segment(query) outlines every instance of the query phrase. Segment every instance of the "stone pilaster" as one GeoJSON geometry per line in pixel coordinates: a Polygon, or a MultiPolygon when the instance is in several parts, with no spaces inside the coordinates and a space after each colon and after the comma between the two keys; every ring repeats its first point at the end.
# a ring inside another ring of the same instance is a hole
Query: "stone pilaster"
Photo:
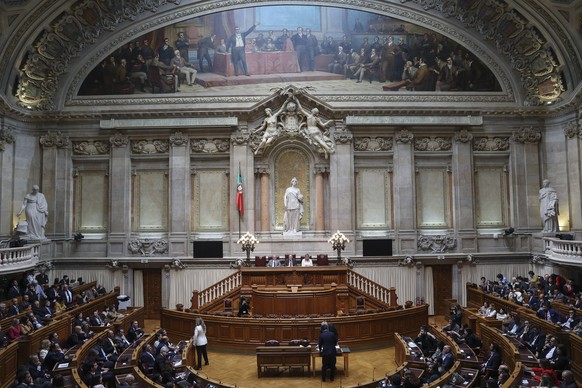
{"type": "Polygon", "coordinates": [[[0,239],[8,239],[14,227],[15,215],[18,210],[14,210],[14,196],[13,192],[14,188],[14,140],[13,129],[2,122],[0,125],[0,180],[2,183],[0,186],[0,239]]]}
{"type": "Polygon", "coordinates": [[[355,215],[354,170],[353,143],[353,137],[352,132],[342,128],[340,130],[336,125],[336,131],[334,135],[336,146],[336,152],[330,156],[330,175],[329,179],[330,187],[330,202],[329,206],[330,218],[330,230],[338,230],[350,235],[353,231],[355,215]]]}
{"type": "Polygon", "coordinates": [[[321,231],[325,230],[325,200],[324,175],[328,174],[330,170],[325,167],[316,167],[315,172],[315,210],[316,208],[315,217],[315,231],[321,231]]]}
{"type": "Polygon", "coordinates": [[[476,246],[470,241],[474,241],[475,229],[474,206],[475,206],[474,195],[474,168],[472,154],[472,142],[473,136],[468,130],[463,129],[455,133],[452,148],[453,152],[452,157],[452,174],[453,208],[454,226],[460,238],[462,251],[476,251],[476,246]],[[468,237],[466,242],[463,236],[468,237]]]}
{"type": "Polygon", "coordinates": [[[542,230],[539,208],[538,190],[541,186],[540,175],[540,169],[539,146],[542,134],[540,130],[532,127],[520,128],[512,134],[510,149],[510,176],[512,191],[512,205],[513,203],[512,215],[513,227],[523,232],[538,232],[542,230]]]}
{"type": "Polygon", "coordinates": [[[187,136],[179,131],[170,136],[169,173],[170,208],[169,215],[169,254],[173,256],[188,256],[189,249],[187,245],[191,211],[190,206],[190,193],[191,189],[190,178],[190,156],[188,148],[189,141],[187,136]]]}
{"type": "Polygon", "coordinates": [[[268,232],[271,230],[270,213],[270,188],[269,171],[265,168],[258,168],[255,175],[259,176],[260,182],[260,231],[264,232],[268,232]]]}
{"type": "Polygon", "coordinates": [[[574,120],[567,123],[565,130],[567,157],[568,161],[567,166],[568,177],[567,178],[569,191],[568,196],[570,227],[571,231],[582,231],[582,198],[579,193],[582,193],[582,170],[579,161],[582,160],[582,124],[578,120],[574,120]]]}
{"type": "Polygon", "coordinates": [[[110,171],[109,177],[110,179],[110,192],[109,207],[110,211],[109,220],[109,247],[108,251],[110,256],[121,255],[127,255],[127,242],[131,232],[131,182],[132,178],[130,150],[128,137],[120,133],[118,133],[110,137],[111,150],[110,171]]]}
{"type": "Polygon", "coordinates": [[[248,231],[254,233],[255,215],[254,168],[254,155],[249,145],[249,135],[247,131],[236,132],[231,137],[231,145],[230,185],[232,198],[230,206],[231,231],[235,237],[234,242],[238,239],[239,232],[243,234],[248,231]],[[235,201],[237,182],[239,167],[243,183],[244,215],[240,217],[235,201]]]}
{"type": "Polygon", "coordinates": [[[45,228],[45,234],[48,239],[57,239],[68,238],[72,236],[71,224],[72,194],[72,171],[71,150],[69,138],[59,131],[55,132],[49,132],[45,135],[41,136],[40,143],[42,147],[42,170],[40,188],[46,198],[48,203],[49,215],[47,224],[45,228]]]}

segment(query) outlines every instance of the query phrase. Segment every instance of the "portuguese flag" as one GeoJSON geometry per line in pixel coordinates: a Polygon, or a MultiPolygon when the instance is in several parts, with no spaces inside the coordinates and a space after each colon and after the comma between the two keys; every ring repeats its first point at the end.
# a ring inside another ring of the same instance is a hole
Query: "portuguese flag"
{"type": "Polygon", "coordinates": [[[236,202],[237,208],[241,216],[244,215],[244,209],[243,188],[243,183],[240,168],[240,164],[239,166],[239,171],[237,181],[236,202]]]}

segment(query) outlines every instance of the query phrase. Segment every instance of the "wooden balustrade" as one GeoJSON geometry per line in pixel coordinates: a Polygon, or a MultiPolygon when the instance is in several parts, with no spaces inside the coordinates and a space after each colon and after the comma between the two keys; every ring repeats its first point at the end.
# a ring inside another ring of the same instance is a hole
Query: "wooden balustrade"
{"type": "Polygon", "coordinates": [[[7,388],[11,386],[15,379],[19,363],[18,360],[18,352],[19,342],[13,342],[5,348],[0,350],[0,376],[2,376],[0,379],[0,388],[7,388]]]}
{"type": "Polygon", "coordinates": [[[208,309],[208,305],[217,299],[224,297],[224,295],[233,291],[241,286],[242,275],[240,270],[222,280],[201,291],[195,290],[193,291],[193,295],[191,301],[191,310],[208,309]]]}
{"type": "Polygon", "coordinates": [[[384,303],[389,306],[397,306],[396,288],[392,288],[388,289],[382,286],[351,270],[347,270],[347,281],[349,286],[359,291],[384,303]]]}

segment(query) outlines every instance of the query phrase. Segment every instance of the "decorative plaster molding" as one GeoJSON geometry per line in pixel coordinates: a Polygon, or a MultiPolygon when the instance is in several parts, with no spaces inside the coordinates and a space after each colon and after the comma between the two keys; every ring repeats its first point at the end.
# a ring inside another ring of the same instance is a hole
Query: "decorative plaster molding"
{"type": "Polygon", "coordinates": [[[456,131],[454,135],[453,140],[458,143],[470,143],[473,139],[473,134],[469,131],[467,129],[463,129],[459,131],[456,131]]]}
{"type": "Polygon", "coordinates": [[[140,254],[143,256],[150,256],[156,254],[158,255],[167,254],[169,244],[167,240],[163,239],[158,240],[144,239],[136,239],[134,240],[130,240],[128,244],[128,249],[130,253],[135,254],[140,254]]]}
{"type": "Polygon", "coordinates": [[[577,120],[572,120],[567,123],[564,132],[566,137],[570,139],[574,138],[575,137],[582,138],[582,124],[577,120]]]}
{"type": "Polygon", "coordinates": [[[89,140],[85,141],[73,142],[73,154],[78,155],[105,155],[109,154],[110,145],[103,141],[95,140],[89,140]]]}
{"type": "Polygon", "coordinates": [[[525,127],[517,130],[512,133],[511,140],[517,143],[539,143],[541,139],[542,135],[541,131],[532,127],[525,127]]]}
{"type": "Polygon", "coordinates": [[[62,134],[61,131],[51,132],[53,131],[48,131],[47,134],[40,137],[40,144],[47,148],[53,147],[60,148],[65,148],[69,146],[70,142],[68,136],[62,134]]]}
{"type": "Polygon", "coordinates": [[[346,130],[342,130],[344,131],[340,131],[334,132],[333,137],[336,143],[339,144],[350,144],[353,140],[353,136],[351,132],[346,130]]]}
{"type": "Polygon", "coordinates": [[[154,154],[167,153],[169,149],[169,140],[149,139],[145,139],[147,140],[132,141],[131,147],[133,153],[138,154],[154,154]]]}
{"type": "Polygon", "coordinates": [[[406,144],[411,143],[414,138],[414,135],[407,129],[403,129],[398,133],[396,133],[395,138],[397,143],[404,144],[406,144]]]}
{"type": "Polygon", "coordinates": [[[414,144],[414,151],[447,151],[451,150],[452,143],[450,138],[436,137],[433,136],[429,137],[416,138],[414,144]]]}
{"type": "Polygon", "coordinates": [[[4,151],[5,149],[5,145],[14,143],[15,138],[14,137],[12,128],[8,126],[4,125],[0,128],[0,152],[4,151]]]}
{"type": "Polygon", "coordinates": [[[358,138],[354,138],[354,147],[356,151],[391,151],[393,148],[393,138],[389,137],[376,137],[372,139],[371,137],[360,137],[358,138]]]}
{"type": "Polygon", "coordinates": [[[418,239],[418,249],[425,251],[430,250],[434,253],[443,253],[448,250],[452,249],[456,246],[457,240],[453,235],[434,235],[430,236],[420,235],[418,239]]]}
{"type": "Polygon", "coordinates": [[[213,140],[205,139],[191,139],[191,151],[195,153],[210,153],[225,152],[229,152],[230,148],[230,142],[226,139],[211,139],[213,140]]]}
{"type": "Polygon", "coordinates": [[[181,146],[186,145],[188,141],[188,137],[181,132],[182,131],[178,131],[176,132],[170,136],[169,141],[172,146],[181,146]]]}
{"type": "Polygon", "coordinates": [[[110,144],[114,147],[125,147],[128,145],[129,141],[129,137],[118,132],[109,138],[110,144]]]}
{"type": "Polygon", "coordinates": [[[475,138],[473,145],[473,151],[508,151],[510,143],[509,137],[493,137],[489,136],[487,137],[481,137],[475,138]]]}
{"type": "Polygon", "coordinates": [[[240,146],[248,144],[250,138],[249,134],[245,133],[238,132],[231,135],[231,143],[235,145],[239,145],[240,146]]]}

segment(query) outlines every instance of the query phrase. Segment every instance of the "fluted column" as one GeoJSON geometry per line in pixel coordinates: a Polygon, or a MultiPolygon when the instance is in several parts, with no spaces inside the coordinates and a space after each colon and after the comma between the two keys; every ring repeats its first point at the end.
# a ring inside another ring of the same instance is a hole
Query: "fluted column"
{"type": "Polygon", "coordinates": [[[324,174],[326,174],[330,171],[324,167],[316,167],[315,172],[315,206],[316,210],[315,219],[315,231],[321,231],[325,230],[325,204],[324,199],[325,195],[324,184],[324,174]]]}
{"type": "MultiPolygon", "coordinates": [[[[568,176],[568,185],[569,191],[567,200],[569,208],[569,226],[571,231],[578,232],[582,229],[582,198],[580,194],[582,191],[582,169],[579,162],[582,158],[582,121],[574,120],[567,123],[565,131],[567,156],[568,160],[567,168],[568,176]]],[[[559,213],[563,213],[562,208],[559,213]]]]}
{"type": "Polygon", "coordinates": [[[469,239],[475,232],[475,228],[474,209],[475,205],[473,191],[474,193],[474,176],[472,154],[471,148],[473,136],[467,129],[463,129],[455,133],[454,137],[453,148],[452,165],[454,212],[454,224],[459,234],[467,234],[469,239]]]}

